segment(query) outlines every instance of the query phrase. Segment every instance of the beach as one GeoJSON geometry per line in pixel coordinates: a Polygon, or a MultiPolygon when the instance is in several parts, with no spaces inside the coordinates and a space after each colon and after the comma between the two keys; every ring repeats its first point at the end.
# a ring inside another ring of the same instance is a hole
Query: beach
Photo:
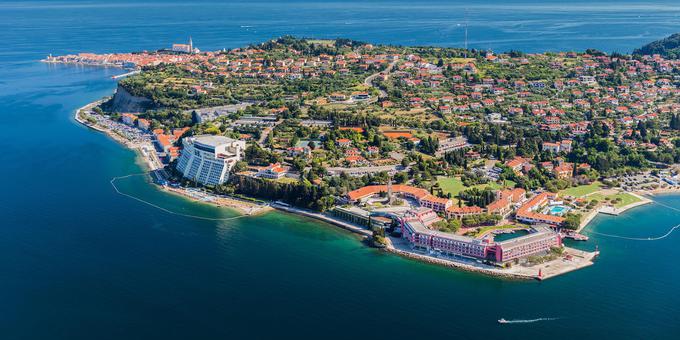
{"type": "MultiPolygon", "coordinates": [[[[105,134],[127,148],[133,150],[138,155],[138,159],[142,160],[142,165],[150,172],[161,170],[165,167],[156,155],[155,148],[150,140],[138,136],[132,137],[121,133],[113,127],[123,125],[115,122],[108,121],[107,124],[101,123],[109,119],[98,115],[99,120],[94,122],[87,117],[93,117],[92,109],[109,99],[108,97],[88,104],[80,108],[75,111],[74,119],[79,123],[87,127],[105,134]]],[[[266,204],[251,202],[241,199],[207,193],[180,187],[175,188],[161,185],[156,185],[164,192],[182,196],[193,201],[220,207],[229,208],[245,215],[255,215],[264,213],[272,209],[266,204]]]]}

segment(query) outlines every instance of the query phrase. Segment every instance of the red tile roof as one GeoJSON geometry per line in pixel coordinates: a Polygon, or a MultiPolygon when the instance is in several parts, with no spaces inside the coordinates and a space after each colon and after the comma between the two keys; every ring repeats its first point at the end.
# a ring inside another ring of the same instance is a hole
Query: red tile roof
{"type": "Polygon", "coordinates": [[[533,197],[526,203],[520,207],[517,211],[516,216],[519,218],[538,219],[549,222],[557,224],[561,224],[565,219],[561,217],[533,212],[532,209],[542,204],[549,199],[556,197],[556,194],[551,193],[547,192],[543,192],[533,197]]]}
{"type": "MultiPolygon", "coordinates": [[[[347,194],[348,198],[353,201],[368,197],[377,194],[381,192],[388,192],[387,185],[369,185],[352,191],[347,194]]],[[[396,192],[409,194],[419,200],[431,194],[425,189],[423,189],[405,185],[392,185],[392,191],[396,192]]]]}

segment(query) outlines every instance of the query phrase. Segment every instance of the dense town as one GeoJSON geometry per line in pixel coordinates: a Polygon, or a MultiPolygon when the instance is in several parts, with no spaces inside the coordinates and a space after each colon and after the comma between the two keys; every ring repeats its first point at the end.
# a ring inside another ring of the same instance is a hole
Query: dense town
{"type": "Polygon", "coordinates": [[[121,67],[138,72],[120,80],[116,95],[80,115],[81,120],[143,145],[144,156],[151,159],[157,183],[208,200],[229,198],[256,203],[268,202],[272,207],[322,218],[370,236],[373,244],[409,256],[494,274],[543,278],[590,265],[597,252],[585,252],[564,246],[564,239],[587,240],[580,232],[597,213],[617,215],[629,208],[650,202],[645,194],[678,190],[680,151],[680,62],[655,55],[620,55],[597,51],[526,54],[515,50],[504,53],[453,48],[378,46],[344,39],[316,40],[287,37],[228,51],[201,52],[190,43],[173,45],[171,49],[152,52],[48,57],[47,62],[121,67]]]}

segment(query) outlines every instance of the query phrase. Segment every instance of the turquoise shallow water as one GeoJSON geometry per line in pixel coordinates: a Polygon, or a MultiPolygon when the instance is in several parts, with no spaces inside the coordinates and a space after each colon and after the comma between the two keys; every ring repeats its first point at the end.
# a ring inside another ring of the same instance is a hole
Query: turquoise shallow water
{"type": "MultiPolygon", "coordinates": [[[[0,130],[0,173],[1,179],[0,218],[0,339],[179,338],[364,338],[482,337],[619,338],[678,338],[680,296],[677,292],[680,233],[655,242],[620,240],[593,235],[590,242],[576,246],[592,249],[597,245],[602,253],[595,266],[544,282],[506,281],[419,263],[369,249],[351,234],[296,216],[276,213],[221,222],[202,221],[172,216],[116,194],[108,182],[112,177],[140,172],[134,155],[103,135],[77,125],[72,119],[73,110],[112,91],[116,84],[109,78],[120,70],[38,64],[36,60],[46,54],[84,51],[131,50],[165,46],[190,34],[201,48],[232,47],[286,33],[340,35],[379,42],[459,44],[445,29],[452,18],[460,17],[461,5],[439,2],[415,5],[408,2],[335,2],[325,5],[299,1],[285,7],[272,3],[193,4],[145,2],[137,3],[92,1],[88,2],[0,2],[0,130]],[[497,325],[500,317],[508,319],[558,318],[526,324],[497,325]],[[317,15],[320,9],[331,12],[324,16],[317,15]]],[[[582,6],[545,2],[533,7],[530,2],[516,8],[485,2],[469,7],[482,39],[495,48],[542,49],[596,47],[615,50],[679,30],[675,3],[618,3],[594,1],[582,6]],[[630,21],[640,15],[645,25],[630,21]],[[519,34],[539,39],[518,39],[519,34]]],[[[660,235],[680,221],[680,212],[650,204],[618,217],[597,217],[590,228],[603,233],[643,237],[660,235]]],[[[231,217],[233,213],[163,194],[137,176],[120,182],[120,188],[173,210],[215,217],[231,217]]],[[[680,208],[680,196],[659,196],[658,201],[680,208]]]]}

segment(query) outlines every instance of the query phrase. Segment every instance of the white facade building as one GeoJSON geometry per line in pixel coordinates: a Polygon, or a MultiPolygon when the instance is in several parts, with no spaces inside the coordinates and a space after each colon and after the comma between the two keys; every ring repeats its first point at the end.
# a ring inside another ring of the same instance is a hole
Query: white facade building
{"type": "Polygon", "coordinates": [[[183,139],[183,149],[177,164],[177,170],[181,172],[184,177],[196,181],[205,185],[215,185],[224,183],[228,178],[229,172],[236,162],[240,161],[247,142],[220,136],[202,135],[198,136],[188,137],[183,139]]]}

